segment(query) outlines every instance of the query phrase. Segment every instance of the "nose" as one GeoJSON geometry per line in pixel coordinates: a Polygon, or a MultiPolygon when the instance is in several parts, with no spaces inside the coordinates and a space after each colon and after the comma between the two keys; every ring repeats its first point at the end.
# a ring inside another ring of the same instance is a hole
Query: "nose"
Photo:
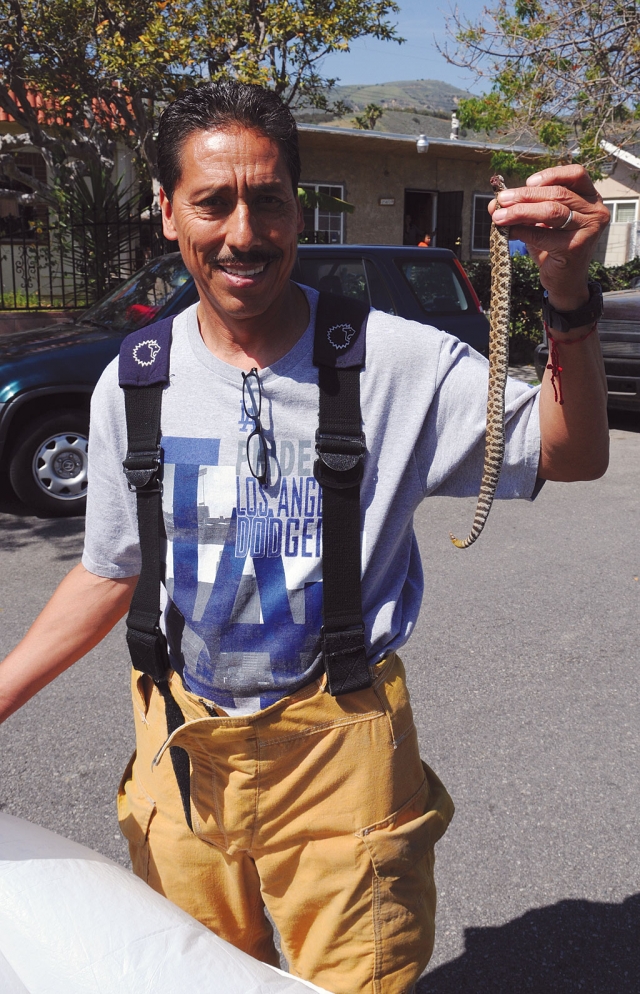
{"type": "Polygon", "coordinates": [[[231,214],[228,218],[226,243],[229,248],[245,252],[257,246],[260,241],[255,229],[255,221],[247,204],[239,200],[231,214]]]}

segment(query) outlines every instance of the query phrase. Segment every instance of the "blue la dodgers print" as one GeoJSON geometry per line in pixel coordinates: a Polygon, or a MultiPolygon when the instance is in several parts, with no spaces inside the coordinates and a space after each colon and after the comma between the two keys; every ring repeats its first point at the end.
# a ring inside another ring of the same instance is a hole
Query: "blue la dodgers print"
{"type": "MultiPolygon", "coordinates": [[[[322,505],[321,490],[311,472],[311,441],[281,441],[277,457],[270,460],[272,486],[262,487],[249,471],[246,459],[246,435],[239,434],[236,465],[219,465],[220,439],[163,437],[164,467],[163,508],[167,540],[165,583],[168,599],[163,615],[172,664],[181,673],[187,688],[229,708],[251,702],[262,708],[279,699],[289,684],[298,684],[301,677],[312,670],[319,653],[319,634],[322,621],[321,553],[322,505]]],[[[247,428],[240,420],[240,434],[247,428]]]]}

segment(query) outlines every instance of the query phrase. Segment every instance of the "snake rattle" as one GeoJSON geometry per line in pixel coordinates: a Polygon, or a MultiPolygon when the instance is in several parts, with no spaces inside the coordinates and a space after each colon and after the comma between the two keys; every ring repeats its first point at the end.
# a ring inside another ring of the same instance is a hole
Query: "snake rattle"
{"type": "MultiPolygon", "coordinates": [[[[484,465],[479,495],[471,531],[465,540],[460,540],[450,533],[451,542],[458,548],[467,548],[474,543],[481,533],[487,520],[494,498],[503,462],[505,445],[505,392],[508,370],[511,284],[511,261],[509,251],[509,227],[498,227],[492,221],[490,235],[491,292],[489,350],[489,374],[484,465]]],[[[496,194],[507,188],[503,177],[496,174],[489,180],[496,194]]]]}

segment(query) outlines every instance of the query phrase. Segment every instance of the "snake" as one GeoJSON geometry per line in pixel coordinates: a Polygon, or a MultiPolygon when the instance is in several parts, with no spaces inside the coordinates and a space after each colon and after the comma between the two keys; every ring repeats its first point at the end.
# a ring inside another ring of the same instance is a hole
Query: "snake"
{"type": "MultiPolygon", "coordinates": [[[[503,462],[505,446],[505,391],[508,374],[510,311],[512,266],[509,250],[509,227],[498,227],[492,221],[490,232],[490,256],[491,278],[489,353],[489,372],[485,446],[483,470],[479,494],[472,526],[467,538],[460,540],[450,533],[450,538],[454,546],[461,549],[467,548],[475,542],[484,528],[494,499],[503,462]]],[[[493,175],[490,182],[495,194],[507,188],[501,175],[493,175]]]]}

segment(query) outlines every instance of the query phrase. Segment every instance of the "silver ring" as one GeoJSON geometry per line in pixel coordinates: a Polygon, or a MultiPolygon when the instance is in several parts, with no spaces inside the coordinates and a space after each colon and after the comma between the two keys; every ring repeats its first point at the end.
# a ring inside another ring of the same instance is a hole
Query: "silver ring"
{"type": "Polygon", "coordinates": [[[569,214],[567,218],[563,224],[562,224],[558,230],[561,230],[567,227],[568,224],[572,221],[574,216],[574,212],[570,209],[569,210],[569,214]]]}

